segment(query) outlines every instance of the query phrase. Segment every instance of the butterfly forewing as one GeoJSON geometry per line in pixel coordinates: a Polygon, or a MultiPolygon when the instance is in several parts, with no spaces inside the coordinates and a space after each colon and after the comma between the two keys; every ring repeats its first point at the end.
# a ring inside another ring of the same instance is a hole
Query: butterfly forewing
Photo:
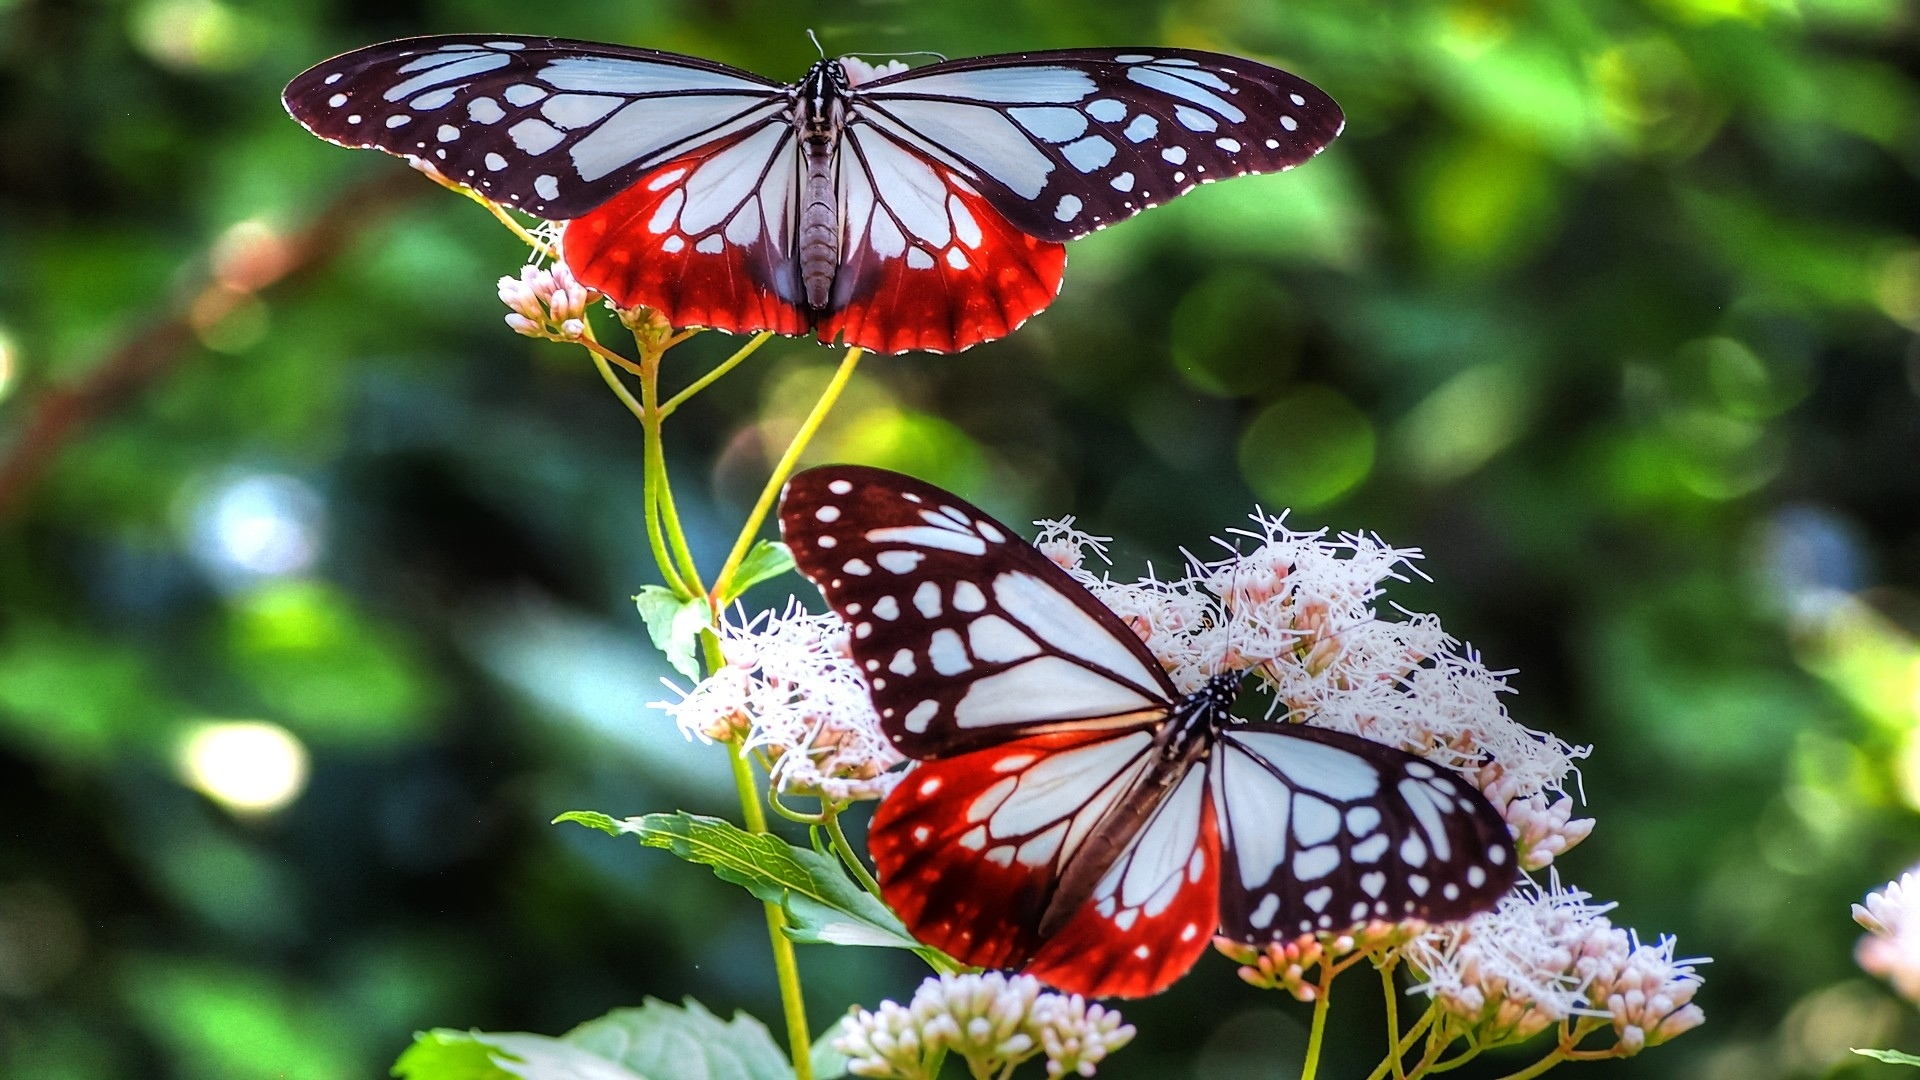
{"type": "Polygon", "coordinates": [[[1358,737],[1297,724],[1251,722],[1230,726],[1222,734],[1208,765],[1211,795],[1221,827],[1222,871],[1220,919],[1224,935],[1257,944],[1372,920],[1449,921],[1490,907],[1518,878],[1512,843],[1504,821],[1486,799],[1458,776],[1408,753],[1358,737]]]}
{"type": "Polygon", "coordinates": [[[320,137],[345,145],[376,148],[427,163],[444,176],[501,203],[554,220],[577,217],[618,194],[655,166],[715,142],[733,140],[762,125],[785,124],[788,89],[752,74],[698,58],[592,42],[536,37],[449,35],[392,41],[360,49],[318,64],[293,80],[282,99],[292,116],[320,137]]]}
{"type": "Polygon", "coordinates": [[[1054,242],[1078,238],[1215,179],[1288,170],[1320,152],[1341,130],[1345,120],[1334,101],[1315,86],[1286,72],[1242,58],[1180,49],[1082,49],[963,59],[935,64],[854,88],[854,128],[867,124],[919,149],[931,159],[954,164],[1013,225],[1031,235],[1054,242]]]}
{"type": "Polygon", "coordinates": [[[850,625],[851,652],[867,677],[883,729],[902,753],[919,758],[943,757],[1071,723],[1079,729],[1144,727],[1163,721],[1177,693],[1139,639],[1069,576],[1000,522],[944,490],[886,471],[853,466],[810,469],[789,481],[780,510],[781,529],[799,567],[850,625]]]}

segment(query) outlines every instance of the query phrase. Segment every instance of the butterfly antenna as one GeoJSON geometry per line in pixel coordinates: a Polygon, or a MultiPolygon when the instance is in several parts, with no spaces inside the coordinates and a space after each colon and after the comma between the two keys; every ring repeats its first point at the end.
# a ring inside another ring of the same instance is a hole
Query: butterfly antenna
{"type": "Polygon", "coordinates": [[[806,33],[811,42],[815,45],[816,50],[820,53],[822,59],[826,58],[825,51],[813,29],[808,27],[806,33]]]}
{"type": "Polygon", "coordinates": [[[900,57],[931,56],[942,62],[948,61],[949,57],[942,53],[930,50],[918,50],[914,51],[894,52],[863,52],[858,55],[865,57],[900,57]]]}

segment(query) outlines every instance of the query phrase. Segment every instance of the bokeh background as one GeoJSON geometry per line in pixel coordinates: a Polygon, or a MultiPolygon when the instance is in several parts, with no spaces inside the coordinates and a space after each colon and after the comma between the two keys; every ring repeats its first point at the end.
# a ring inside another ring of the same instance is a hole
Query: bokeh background
{"type": "MultiPolygon", "coordinates": [[[[1582,771],[1595,833],[1561,868],[1645,935],[1677,932],[1681,955],[1708,955],[1705,1027],[1629,1063],[1570,1067],[1597,1076],[1737,1079],[1898,1074],[1846,1054],[1846,1046],[1920,1046],[1916,1014],[1854,968],[1848,904],[1920,857],[1920,10],[1909,0],[1289,0],[777,3],[262,0],[0,0],[0,1075],[45,1080],[379,1076],[416,1029],[438,1025],[552,1032],[651,994],[779,1019],[758,905],[695,867],[548,819],[561,810],[729,809],[721,751],[686,744],[646,703],[667,693],[629,596],[653,578],[640,526],[640,430],[575,350],[512,336],[492,290],[524,252],[482,212],[385,157],[322,145],[284,117],[277,93],[291,75],[334,52],[407,33],[489,30],[591,37],[699,54],[785,78],[828,51],[980,53],[1083,44],[1176,44],[1279,62],[1325,86],[1347,109],[1348,133],[1306,169],[1212,187],[1074,246],[1063,297],[1015,337],[962,355],[869,361],[813,455],[895,466],[957,488],[1014,520],[1071,513],[1116,540],[1120,573],[1171,562],[1260,503],[1295,508],[1294,524],[1368,530],[1425,550],[1431,577],[1393,594],[1514,670],[1516,716],[1596,749],[1582,771]]],[[[668,455],[697,544],[713,563],[837,355],[810,342],[778,341],[671,421],[668,455]]],[[[1243,986],[1213,957],[1172,993],[1126,1010],[1143,1034],[1102,1075],[1247,1079],[1292,1076],[1306,1011],[1243,986]]],[[[815,1025],[916,982],[907,957],[820,947],[801,953],[815,1025]]],[[[1337,1000],[1329,1076],[1362,1075],[1380,1048],[1378,994],[1357,984],[1337,1000]]],[[[673,353],[669,383],[724,355],[735,342],[709,334],[673,353]]],[[[1532,1060],[1520,1054],[1462,1074],[1494,1076],[1532,1060]]],[[[777,604],[796,578],[752,595],[777,604]]]]}

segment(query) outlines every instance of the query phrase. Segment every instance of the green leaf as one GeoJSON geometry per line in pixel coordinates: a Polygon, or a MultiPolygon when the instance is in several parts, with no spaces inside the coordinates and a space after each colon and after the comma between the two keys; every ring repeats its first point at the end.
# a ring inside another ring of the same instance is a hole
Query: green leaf
{"type": "Polygon", "coordinates": [[[754,544],[729,581],[722,603],[730,603],[754,585],[779,576],[796,568],[790,549],[783,542],[760,540],[754,544]]]}
{"type": "Polygon", "coordinates": [[[701,677],[697,657],[699,632],[711,625],[711,612],[705,599],[698,597],[683,600],[663,586],[649,585],[633,598],[654,643],[678,672],[696,681],[701,677]]]}
{"type": "Polygon", "coordinates": [[[797,942],[902,948],[927,953],[885,906],[850,880],[833,858],[810,849],[793,846],[773,835],[749,833],[721,819],[684,813],[646,815],[620,820],[594,812],[574,811],[554,819],[577,823],[615,835],[633,835],[644,845],[666,849],[684,859],[711,867],[719,878],[740,885],[764,902],[782,904],[789,916],[788,936],[797,942]]]}
{"type": "Polygon", "coordinates": [[[1887,1063],[1920,1066],[1920,1057],[1895,1050],[1862,1049],[1854,1048],[1853,1053],[1887,1063]]]}
{"type": "Polygon", "coordinates": [[[833,1047],[833,1040],[840,1035],[843,1027],[848,1021],[849,1017],[843,1017],[814,1038],[810,1057],[814,1080],[838,1080],[848,1074],[849,1059],[833,1047]]]}
{"type": "Polygon", "coordinates": [[[645,1076],[586,1047],[573,1045],[571,1032],[565,1039],[522,1033],[483,1033],[438,1029],[420,1034],[394,1065],[392,1074],[405,1080],[650,1080],[645,1076]]]}
{"type": "Polygon", "coordinates": [[[655,1080],[702,1077],[711,1080],[792,1080],[794,1073],[784,1054],[761,1021],[739,1012],[732,1021],[723,1021],[690,997],[682,1008],[649,998],[642,1007],[617,1010],[574,1029],[565,1036],[566,1042],[655,1080]]]}

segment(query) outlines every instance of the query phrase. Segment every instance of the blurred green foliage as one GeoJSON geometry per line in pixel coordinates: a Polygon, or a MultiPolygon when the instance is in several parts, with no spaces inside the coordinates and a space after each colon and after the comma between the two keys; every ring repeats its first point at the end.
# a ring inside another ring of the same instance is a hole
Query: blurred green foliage
{"type": "MultiPolygon", "coordinates": [[[[558,1031],[650,995],[778,1015],[758,904],[692,866],[544,823],[562,809],[727,811],[726,764],[645,709],[667,674],[628,598],[653,579],[640,522],[640,431],[575,352],[506,333],[491,286],[523,253],[486,215],[383,158],[319,144],[280,112],[279,87],[325,55],[391,36],[477,30],[583,36],[700,54],[782,78],[805,69],[812,26],[830,52],[936,49],[954,55],[1086,44],[1171,44],[1247,54],[1300,71],[1342,101],[1349,131],[1301,171],[1214,186],[1075,245],[1060,301],[1013,338],[960,355],[868,361],[814,454],[908,469],[1016,519],[1072,513],[1116,542],[1123,574],[1232,525],[1255,502],[1296,507],[1292,525],[1367,529],[1426,551],[1433,580],[1397,592],[1516,674],[1518,717],[1596,747],[1583,787],[1599,829],[1562,867],[1644,933],[1678,932],[1682,955],[1709,954],[1705,1028],[1612,1072],[1716,1080],[1883,1074],[1847,1046],[1920,1046],[1917,1016],[1853,968],[1847,904],[1920,857],[1920,61],[1913,4],[1899,0],[1397,0],[1064,0],[930,5],[586,0],[538,12],[497,0],[362,5],[326,0],[0,0],[0,454],[20,455],[38,409],[172,309],[187,313],[180,357],[105,399],[0,527],[0,1076],[344,1079],[379,1074],[420,1028],[558,1031]],[[182,740],[211,721],[278,723],[312,756],[296,796],[280,810],[232,810],[186,786],[182,740]],[[338,258],[260,294],[231,284],[345,191],[364,220],[338,258]]],[[[832,367],[819,346],[780,341],[678,413],[667,431],[680,508],[710,566],[832,367]]],[[[1300,1014],[1246,989],[1216,957],[1168,995],[1126,1009],[1143,1034],[1102,1075],[1265,1078],[1298,1055],[1300,1014]]],[[[912,988],[912,959],[881,950],[807,949],[801,958],[815,1020],[912,988]]],[[[1335,1010],[1329,1074],[1360,1075],[1378,1043],[1379,1003],[1359,986],[1335,1010]]],[[[690,379],[734,344],[707,334],[672,354],[668,381],[690,379]]],[[[791,577],[747,597],[780,603],[791,577]]]]}

